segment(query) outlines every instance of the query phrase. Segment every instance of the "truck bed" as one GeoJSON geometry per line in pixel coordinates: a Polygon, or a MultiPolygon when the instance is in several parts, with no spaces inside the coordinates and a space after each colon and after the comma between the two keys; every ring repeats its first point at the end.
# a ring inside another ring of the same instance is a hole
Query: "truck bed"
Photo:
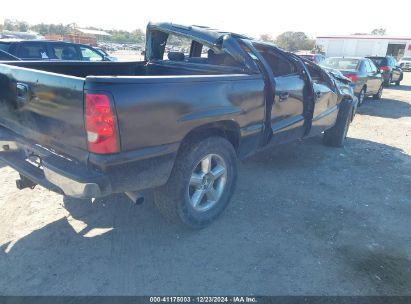
{"type": "Polygon", "coordinates": [[[7,65],[10,65],[66,75],[84,78],[91,75],[96,76],[150,76],[179,75],[199,75],[222,74],[233,74],[244,73],[243,69],[233,66],[223,66],[203,64],[197,64],[182,62],[164,61],[149,63],[144,61],[136,62],[108,62],[110,61],[96,62],[56,61],[18,61],[14,62],[7,62],[7,65]]]}

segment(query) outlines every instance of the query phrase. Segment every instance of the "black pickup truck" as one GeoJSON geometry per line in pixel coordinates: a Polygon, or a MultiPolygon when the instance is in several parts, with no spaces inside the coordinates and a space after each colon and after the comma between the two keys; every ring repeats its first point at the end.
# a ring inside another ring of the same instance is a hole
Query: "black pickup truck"
{"type": "Polygon", "coordinates": [[[38,184],[64,195],[79,198],[95,198],[123,192],[135,202],[143,202],[139,190],[153,189],[156,204],[164,215],[195,228],[204,227],[218,216],[227,205],[234,190],[237,174],[237,158],[243,158],[269,144],[277,144],[323,134],[324,144],[331,146],[343,146],[350,122],[355,114],[356,102],[349,79],[329,72],[316,65],[278,48],[272,44],[260,42],[237,34],[218,31],[199,26],[184,26],[167,23],[148,24],[145,60],[141,62],[9,62],[0,66],[0,159],[20,173],[20,179],[16,182],[19,189],[33,187],[38,184]],[[180,49],[166,45],[178,41],[180,49]]]}

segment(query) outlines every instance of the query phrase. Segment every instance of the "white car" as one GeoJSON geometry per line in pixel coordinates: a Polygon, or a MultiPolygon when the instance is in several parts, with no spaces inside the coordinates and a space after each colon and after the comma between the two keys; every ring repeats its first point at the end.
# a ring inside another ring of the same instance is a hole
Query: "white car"
{"type": "Polygon", "coordinates": [[[407,70],[410,71],[411,69],[411,57],[403,57],[403,58],[399,60],[398,64],[403,70],[407,70]]]}

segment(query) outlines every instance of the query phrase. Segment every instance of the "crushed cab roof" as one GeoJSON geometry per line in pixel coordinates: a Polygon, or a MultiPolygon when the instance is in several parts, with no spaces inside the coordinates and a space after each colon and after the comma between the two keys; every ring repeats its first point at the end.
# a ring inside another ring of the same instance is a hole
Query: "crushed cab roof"
{"type": "Polygon", "coordinates": [[[244,39],[253,39],[243,35],[219,30],[204,26],[198,25],[188,25],[190,26],[176,24],[174,23],[162,22],[154,23],[150,22],[147,27],[147,31],[157,30],[171,33],[187,35],[199,40],[213,44],[219,39],[225,35],[229,35],[235,38],[244,39]]]}

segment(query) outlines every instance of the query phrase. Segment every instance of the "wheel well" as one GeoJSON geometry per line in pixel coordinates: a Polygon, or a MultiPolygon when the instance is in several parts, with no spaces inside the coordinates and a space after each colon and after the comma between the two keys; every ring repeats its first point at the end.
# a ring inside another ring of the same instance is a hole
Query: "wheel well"
{"type": "Polygon", "coordinates": [[[191,143],[195,141],[202,140],[208,137],[215,136],[220,136],[224,138],[230,142],[233,146],[236,151],[238,151],[240,140],[240,133],[239,126],[236,122],[232,121],[222,121],[220,122],[212,123],[201,126],[196,128],[192,130],[186,135],[182,141],[180,148],[188,143],[191,143]]]}

